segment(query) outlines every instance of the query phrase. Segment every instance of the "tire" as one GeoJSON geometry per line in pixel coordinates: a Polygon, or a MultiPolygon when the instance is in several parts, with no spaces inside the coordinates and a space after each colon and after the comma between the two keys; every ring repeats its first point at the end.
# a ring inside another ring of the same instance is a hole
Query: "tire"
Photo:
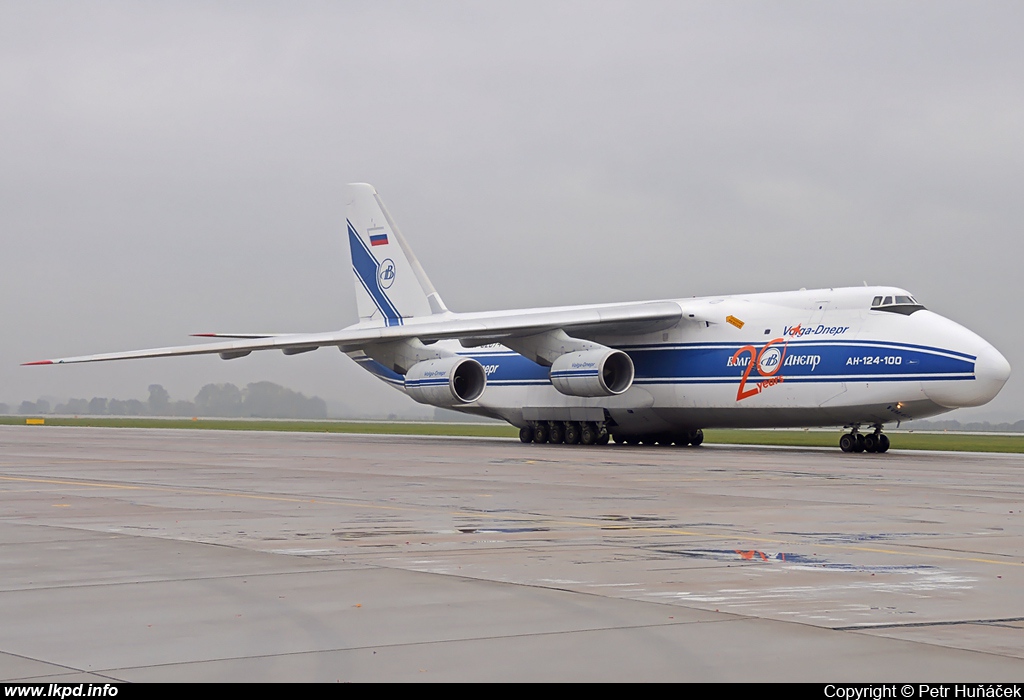
{"type": "Polygon", "coordinates": [[[877,451],[878,443],[877,435],[869,434],[864,436],[863,440],[864,450],[869,453],[873,453],[877,451]]]}
{"type": "Polygon", "coordinates": [[[587,422],[582,425],[580,436],[580,442],[584,445],[592,445],[596,443],[598,438],[598,432],[596,427],[593,423],[587,422]]]}
{"type": "Polygon", "coordinates": [[[565,431],[563,425],[555,421],[549,428],[549,443],[554,444],[560,444],[564,441],[565,431]]]}
{"type": "Polygon", "coordinates": [[[596,443],[598,445],[607,445],[611,439],[611,435],[607,432],[602,432],[599,436],[596,443]]]}
{"type": "Polygon", "coordinates": [[[856,438],[851,434],[845,434],[841,436],[839,443],[840,449],[845,453],[853,453],[856,445],[856,438]]]}
{"type": "Polygon", "coordinates": [[[860,453],[865,450],[864,435],[859,434],[855,436],[855,440],[854,453],[860,453]]]}
{"type": "Polygon", "coordinates": [[[882,433],[878,437],[878,442],[877,453],[883,453],[887,452],[890,446],[890,441],[888,437],[882,433]]]}
{"type": "Polygon", "coordinates": [[[520,429],[519,436],[522,443],[529,443],[533,442],[534,434],[533,428],[530,426],[525,426],[520,429]]]}
{"type": "Polygon", "coordinates": [[[576,445],[580,442],[581,430],[578,423],[574,421],[568,421],[565,426],[564,443],[576,445]]]}
{"type": "Polygon", "coordinates": [[[704,439],[704,435],[702,429],[698,429],[692,432],[690,436],[690,444],[695,447],[697,447],[701,445],[704,439]]]}
{"type": "Polygon", "coordinates": [[[534,443],[540,444],[547,443],[548,439],[548,431],[547,426],[540,424],[535,427],[534,432],[534,443]]]}

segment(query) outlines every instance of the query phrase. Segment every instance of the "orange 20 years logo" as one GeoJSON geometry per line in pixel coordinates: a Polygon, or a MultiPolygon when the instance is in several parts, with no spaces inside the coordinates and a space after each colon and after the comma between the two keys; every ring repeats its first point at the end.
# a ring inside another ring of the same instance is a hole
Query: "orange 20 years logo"
{"type": "Polygon", "coordinates": [[[739,365],[741,354],[749,353],[750,358],[747,362],[738,388],[736,400],[740,401],[759,394],[765,389],[780,383],[784,381],[784,377],[778,373],[784,363],[787,346],[787,341],[783,338],[777,338],[770,341],[759,351],[752,345],[747,345],[739,348],[729,360],[729,366],[739,365]],[[747,383],[755,366],[762,380],[752,382],[751,388],[747,388],[747,383]]]}

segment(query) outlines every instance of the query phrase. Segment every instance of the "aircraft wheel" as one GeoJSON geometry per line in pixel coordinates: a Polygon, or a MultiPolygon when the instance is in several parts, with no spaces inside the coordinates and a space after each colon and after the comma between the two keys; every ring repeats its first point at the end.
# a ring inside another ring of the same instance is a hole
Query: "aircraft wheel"
{"type": "Polygon", "coordinates": [[[873,453],[877,451],[878,441],[877,436],[872,434],[867,435],[863,436],[863,442],[864,450],[869,453],[873,453]]]}
{"type": "Polygon", "coordinates": [[[890,446],[890,441],[888,437],[883,434],[878,434],[878,440],[877,453],[886,453],[890,446]]]}
{"type": "Polygon", "coordinates": [[[577,444],[580,442],[581,430],[578,423],[574,421],[569,421],[565,423],[564,440],[565,444],[577,444]]]}
{"type": "Polygon", "coordinates": [[[854,452],[856,441],[855,437],[851,434],[848,433],[841,436],[839,443],[840,449],[845,453],[850,453],[854,452]]]}
{"type": "Polygon", "coordinates": [[[580,436],[580,442],[585,445],[592,445],[596,443],[598,438],[598,431],[595,425],[591,422],[587,422],[582,425],[580,436]]]}
{"type": "Polygon", "coordinates": [[[605,431],[600,434],[597,440],[596,444],[601,445],[607,445],[611,439],[611,435],[605,431]]]}
{"type": "Polygon", "coordinates": [[[856,453],[860,453],[864,451],[865,447],[864,441],[864,437],[862,434],[858,434],[854,436],[855,440],[853,451],[856,453]]]}
{"type": "Polygon", "coordinates": [[[548,429],[546,425],[542,424],[538,424],[534,430],[534,442],[538,444],[548,443],[548,429]]]}
{"type": "Polygon", "coordinates": [[[533,428],[530,426],[525,426],[520,429],[519,436],[522,443],[529,443],[533,442],[534,434],[533,428]]]}
{"type": "Polygon", "coordinates": [[[563,442],[565,438],[565,430],[561,423],[557,422],[553,422],[549,428],[549,437],[548,439],[551,444],[559,444],[563,442]]]}
{"type": "Polygon", "coordinates": [[[690,444],[696,447],[701,445],[704,439],[704,435],[702,429],[697,429],[690,434],[690,444]]]}

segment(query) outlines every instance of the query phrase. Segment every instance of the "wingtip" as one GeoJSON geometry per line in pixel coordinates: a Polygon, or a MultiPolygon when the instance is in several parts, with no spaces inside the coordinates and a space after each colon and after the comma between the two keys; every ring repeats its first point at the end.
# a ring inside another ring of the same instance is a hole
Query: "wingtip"
{"type": "Polygon", "coordinates": [[[51,365],[55,363],[51,360],[43,360],[39,361],[34,361],[22,363],[22,366],[45,365],[51,365]]]}
{"type": "Polygon", "coordinates": [[[189,337],[217,337],[219,336],[215,333],[194,333],[189,335],[191,336],[189,337]]]}

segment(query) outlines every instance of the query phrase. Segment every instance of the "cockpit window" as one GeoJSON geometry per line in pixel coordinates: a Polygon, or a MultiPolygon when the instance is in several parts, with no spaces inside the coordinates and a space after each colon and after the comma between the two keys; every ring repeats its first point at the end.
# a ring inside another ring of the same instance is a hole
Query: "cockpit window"
{"type": "Polygon", "coordinates": [[[876,296],[872,301],[871,310],[878,311],[882,311],[906,315],[910,315],[917,311],[925,309],[913,296],[905,295],[897,295],[893,296],[876,296]]]}

